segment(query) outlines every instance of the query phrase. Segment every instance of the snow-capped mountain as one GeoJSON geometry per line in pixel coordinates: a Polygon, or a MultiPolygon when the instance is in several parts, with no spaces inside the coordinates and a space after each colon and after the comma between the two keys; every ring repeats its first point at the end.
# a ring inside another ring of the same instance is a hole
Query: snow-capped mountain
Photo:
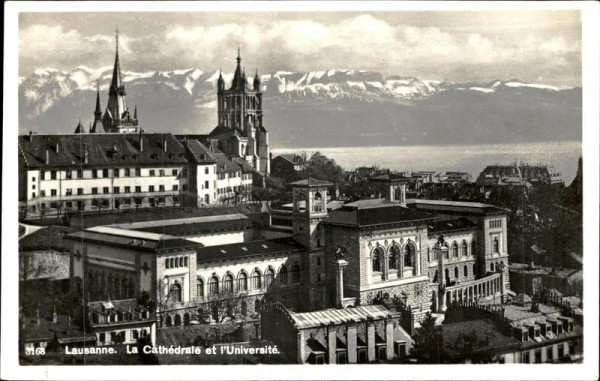
{"type": "MultiPolygon", "coordinates": [[[[482,142],[492,137],[503,142],[530,139],[534,141],[563,139],[576,140],[581,139],[581,88],[565,89],[515,80],[480,83],[455,83],[398,76],[384,76],[374,71],[332,70],[295,73],[282,71],[261,75],[261,86],[264,93],[265,120],[273,141],[288,145],[317,146],[339,144],[374,145],[373,137],[382,137],[384,144],[482,142]]],[[[126,71],[122,73],[130,109],[138,105],[140,122],[147,131],[161,131],[207,133],[216,124],[216,83],[220,72],[190,68],[181,70],[137,72],[126,71]]],[[[29,76],[19,79],[19,133],[25,133],[29,130],[45,133],[71,132],[81,116],[84,125],[92,119],[96,88],[100,87],[102,107],[106,106],[108,88],[112,75],[112,67],[92,68],[80,66],[69,72],[49,68],[37,70],[29,76]]],[[[233,73],[222,73],[227,84],[232,79],[233,73]]],[[[247,75],[250,86],[253,75],[247,75]]]]}

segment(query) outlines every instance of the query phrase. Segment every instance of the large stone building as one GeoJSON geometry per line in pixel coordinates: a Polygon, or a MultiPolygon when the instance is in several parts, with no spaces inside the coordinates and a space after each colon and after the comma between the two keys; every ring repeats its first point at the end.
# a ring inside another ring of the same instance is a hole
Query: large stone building
{"type": "Polygon", "coordinates": [[[70,235],[72,260],[71,275],[73,287],[86,287],[93,300],[149,297],[156,308],[161,326],[178,326],[200,321],[220,321],[228,317],[242,317],[258,314],[264,302],[278,302],[292,311],[309,311],[367,305],[391,297],[410,308],[415,324],[429,311],[444,311],[446,305],[458,300],[470,300],[503,295],[507,284],[506,268],[506,210],[483,204],[462,203],[458,206],[441,202],[408,201],[408,205],[383,199],[364,200],[344,205],[336,210],[327,210],[329,183],[314,178],[291,183],[293,191],[293,206],[290,214],[292,230],[273,228],[268,224],[250,223],[250,219],[242,215],[202,217],[191,220],[153,221],[91,228],[70,235]],[[439,244],[441,235],[445,237],[443,245],[439,244]]]}

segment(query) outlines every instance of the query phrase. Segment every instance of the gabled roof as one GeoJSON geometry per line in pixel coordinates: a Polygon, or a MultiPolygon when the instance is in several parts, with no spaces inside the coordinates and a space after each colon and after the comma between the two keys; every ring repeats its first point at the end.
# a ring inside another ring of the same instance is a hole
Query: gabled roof
{"type": "Polygon", "coordinates": [[[257,172],[255,168],[242,158],[233,158],[232,161],[236,164],[241,167],[241,168],[244,173],[252,173],[257,172]]]}
{"type": "Polygon", "coordinates": [[[154,164],[158,165],[187,163],[184,147],[172,134],[160,133],[129,134],[115,133],[106,133],[104,134],[73,134],[51,135],[21,135],[18,139],[20,150],[21,158],[25,160],[25,165],[30,168],[47,168],[69,166],[78,167],[83,166],[95,167],[99,166],[140,165],[154,164]],[[167,152],[163,150],[163,141],[167,142],[167,152]],[[140,135],[143,140],[143,150],[140,150],[140,135]],[[85,164],[85,151],[87,147],[88,160],[85,164]],[[48,151],[48,163],[46,163],[46,151],[48,151]]]}
{"type": "Polygon", "coordinates": [[[188,151],[193,159],[196,163],[207,164],[216,163],[217,161],[212,152],[205,146],[201,142],[196,139],[191,140],[187,140],[187,147],[188,151]]]}
{"type": "Polygon", "coordinates": [[[353,308],[339,309],[331,309],[309,312],[299,313],[289,312],[290,317],[292,318],[297,328],[310,328],[323,326],[327,326],[332,324],[337,325],[372,320],[382,320],[390,317],[391,312],[383,306],[379,305],[368,305],[364,306],[357,306],[353,308]]]}

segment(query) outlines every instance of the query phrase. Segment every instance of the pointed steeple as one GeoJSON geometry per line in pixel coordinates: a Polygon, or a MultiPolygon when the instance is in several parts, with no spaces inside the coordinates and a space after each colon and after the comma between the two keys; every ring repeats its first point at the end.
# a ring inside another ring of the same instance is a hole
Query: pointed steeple
{"type": "Polygon", "coordinates": [[[219,73],[219,75],[217,85],[219,93],[220,92],[224,90],[224,80],[222,75],[222,71],[220,68],[219,73]]]}
{"type": "Polygon", "coordinates": [[[96,131],[95,125],[92,125],[92,122],[90,122],[89,127],[89,133],[95,133],[96,131]]]}
{"type": "Polygon", "coordinates": [[[253,84],[254,86],[254,90],[256,91],[260,91],[260,86],[261,82],[259,77],[258,75],[258,71],[256,68],[256,71],[253,84]]]}
{"type": "Polygon", "coordinates": [[[81,122],[81,119],[79,119],[79,122],[74,133],[77,134],[85,133],[85,130],[81,122]]]}
{"type": "Polygon", "coordinates": [[[241,65],[241,61],[242,61],[240,52],[240,48],[238,46],[238,55],[236,61],[237,61],[237,65],[236,70],[233,77],[231,89],[239,90],[243,90],[244,89],[243,82],[243,75],[241,65]]]}
{"type": "Polygon", "coordinates": [[[99,85],[99,79],[97,82],[97,95],[95,111],[94,110],[95,119],[97,120],[101,119],[101,115],[102,115],[100,98],[99,85]]]}
{"type": "Polygon", "coordinates": [[[137,120],[137,102],[134,107],[134,114],[133,119],[136,120],[137,120]]]}

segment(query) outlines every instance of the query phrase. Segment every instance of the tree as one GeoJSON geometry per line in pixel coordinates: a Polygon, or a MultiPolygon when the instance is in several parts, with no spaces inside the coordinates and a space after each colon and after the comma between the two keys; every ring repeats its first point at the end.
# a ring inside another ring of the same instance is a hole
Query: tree
{"type": "Polygon", "coordinates": [[[218,323],[222,323],[228,317],[232,318],[242,313],[242,303],[246,298],[246,293],[240,293],[229,297],[216,297],[208,302],[208,307],[213,319],[217,321],[218,323]]]}
{"type": "Polygon", "coordinates": [[[344,179],[344,173],[342,168],[333,160],[317,151],[308,161],[306,167],[302,172],[302,178],[306,178],[309,176],[318,179],[328,181],[337,185],[342,183],[344,179]]]}
{"type": "Polygon", "coordinates": [[[445,355],[442,331],[441,326],[435,326],[436,319],[428,311],[424,319],[421,323],[421,327],[417,332],[415,339],[415,344],[412,349],[412,353],[419,363],[433,363],[440,364],[445,357],[445,355]]]}

